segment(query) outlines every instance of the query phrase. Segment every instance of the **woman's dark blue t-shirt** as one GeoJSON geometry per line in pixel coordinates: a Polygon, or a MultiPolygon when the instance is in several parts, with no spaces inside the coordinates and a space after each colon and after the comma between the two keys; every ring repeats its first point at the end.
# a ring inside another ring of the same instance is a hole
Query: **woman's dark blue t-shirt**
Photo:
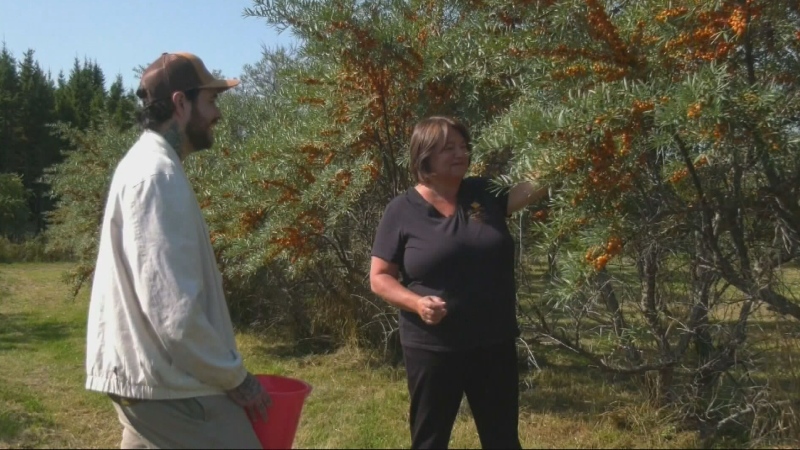
{"type": "Polygon", "coordinates": [[[440,351],[461,350],[489,345],[520,335],[516,320],[516,301],[514,271],[514,244],[505,222],[508,199],[508,194],[491,192],[488,179],[472,177],[463,179],[458,194],[458,206],[454,215],[445,218],[413,188],[393,199],[387,207],[378,228],[372,250],[372,255],[399,266],[402,284],[419,295],[432,295],[440,297],[445,301],[448,313],[438,325],[426,325],[416,313],[401,311],[400,324],[401,345],[440,351]]]}

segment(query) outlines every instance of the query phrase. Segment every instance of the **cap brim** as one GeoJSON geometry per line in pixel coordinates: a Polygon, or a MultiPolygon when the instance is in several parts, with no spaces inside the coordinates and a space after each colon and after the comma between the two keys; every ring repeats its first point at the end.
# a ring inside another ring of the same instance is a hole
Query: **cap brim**
{"type": "Polygon", "coordinates": [[[236,79],[230,79],[228,80],[215,80],[211,82],[199,87],[199,89],[218,89],[223,91],[234,87],[240,84],[240,81],[236,79]]]}

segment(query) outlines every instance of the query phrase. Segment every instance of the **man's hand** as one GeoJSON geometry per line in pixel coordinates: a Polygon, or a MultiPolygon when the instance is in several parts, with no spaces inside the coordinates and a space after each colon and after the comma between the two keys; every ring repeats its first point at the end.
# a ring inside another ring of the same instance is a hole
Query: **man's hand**
{"type": "Polygon", "coordinates": [[[434,296],[427,296],[423,297],[420,297],[417,303],[417,313],[424,322],[429,325],[435,325],[439,323],[447,313],[445,302],[441,298],[434,296]]]}
{"type": "Polygon", "coordinates": [[[248,373],[244,381],[236,388],[227,392],[227,394],[235,403],[244,408],[250,419],[254,421],[259,419],[266,422],[268,417],[267,410],[271,405],[271,399],[267,392],[263,390],[262,386],[256,378],[252,374],[248,373]]]}

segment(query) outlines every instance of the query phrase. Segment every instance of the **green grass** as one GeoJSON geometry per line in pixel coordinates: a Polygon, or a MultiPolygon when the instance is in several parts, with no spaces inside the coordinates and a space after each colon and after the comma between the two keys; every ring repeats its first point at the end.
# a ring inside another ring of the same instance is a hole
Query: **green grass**
{"type": "Polygon", "coordinates": [[[103,397],[83,391],[83,351],[85,331],[86,297],[71,302],[66,299],[66,290],[59,280],[60,273],[69,266],[61,264],[31,264],[25,265],[0,266],[0,279],[3,295],[0,301],[0,377],[3,381],[0,392],[0,447],[72,447],[88,445],[98,447],[118,444],[118,427],[113,417],[113,409],[103,397]]]}
{"type": "MultiPolygon", "coordinates": [[[[85,289],[75,300],[68,299],[68,287],[60,282],[60,274],[71,266],[66,263],[0,265],[0,448],[97,447],[118,447],[121,430],[110,402],[102,395],[85,391],[83,365],[88,294],[85,289]]],[[[315,386],[306,406],[294,446],[308,448],[380,448],[409,446],[407,418],[408,399],[403,369],[379,364],[366,353],[350,347],[328,352],[309,345],[298,345],[276,336],[238,333],[238,341],[249,370],[256,373],[275,373],[301,378],[315,386]]],[[[694,433],[676,430],[658,411],[644,405],[631,384],[586,369],[581,362],[546,347],[536,350],[543,370],[524,373],[521,399],[520,435],[524,447],[545,448],[649,447],[670,448],[696,447],[699,443],[694,433]]],[[[465,404],[455,426],[450,447],[479,448],[479,442],[468,408],[465,404]]]]}

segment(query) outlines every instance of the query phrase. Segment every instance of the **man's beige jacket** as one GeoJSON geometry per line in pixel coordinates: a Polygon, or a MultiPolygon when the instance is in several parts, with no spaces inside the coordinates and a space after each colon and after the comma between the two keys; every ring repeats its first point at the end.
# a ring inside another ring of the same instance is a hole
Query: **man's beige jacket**
{"type": "Polygon", "coordinates": [[[207,227],[178,155],[161,135],[147,130],[129,151],[117,167],[113,177],[102,224],[99,251],[93,282],[88,322],[86,365],[87,373],[86,389],[132,398],[153,399],[173,399],[219,394],[238,386],[247,376],[237,349],[232,325],[207,227]]]}

